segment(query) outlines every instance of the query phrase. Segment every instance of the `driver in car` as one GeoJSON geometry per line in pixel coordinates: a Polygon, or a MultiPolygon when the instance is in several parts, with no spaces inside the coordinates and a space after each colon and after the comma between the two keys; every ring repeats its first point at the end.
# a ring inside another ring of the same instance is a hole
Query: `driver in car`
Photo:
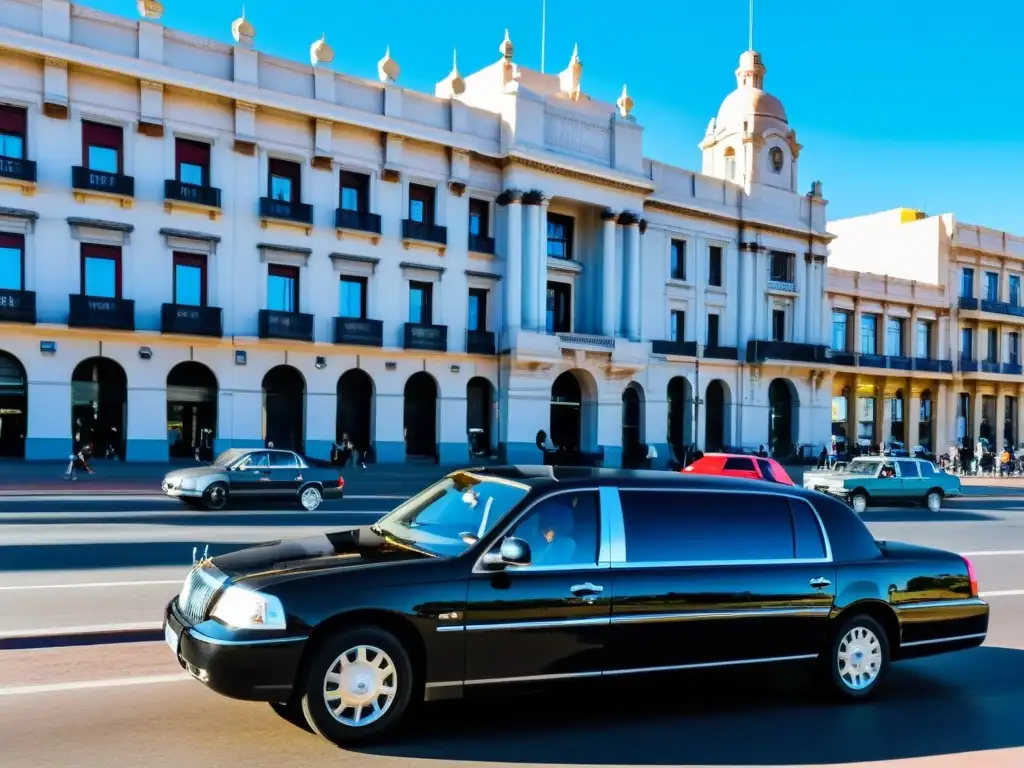
{"type": "Polygon", "coordinates": [[[537,543],[531,542],[532,562],[536,565],[562,565],[574,563],[576,543],[572,536],[574,519],[573,510],[569,503],[554,499],[549,501],[539,515],[538,531],[539,535],[537,543]]]}

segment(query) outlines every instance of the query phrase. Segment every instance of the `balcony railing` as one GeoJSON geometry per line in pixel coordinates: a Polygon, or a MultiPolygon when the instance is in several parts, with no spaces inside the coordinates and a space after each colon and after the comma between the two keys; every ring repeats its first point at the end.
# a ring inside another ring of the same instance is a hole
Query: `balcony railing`
{"type": "Polygon", "coordinates": [[[697,341],[676,341],[656,340],[652,342],[652,354],[661,355],[686,356],[696,357],[697,353],[697,341]]]}
{"type": "Polygon", "coordinates": [[[219,307],[184,305],[166,303],[161,306],[161,331],[166,334],[174,334],[222,338],[223,332],[222,311],[219,307]]]}
{"type": "Polygon", "coordinates": [[[958,361],[958,370],[962,372],[977,372],[979,369],[979,365],[978,361],[969,359],[963,359],[963,358],[958,361]]]}
{"type": "Polygon", "coordinates": [[[985,360],[981,362],[981,371],[984,373],[1000,373],[1000,363],[992,360],[985,360]]]}
{"type": "Polygon", "coordinates": [[[221,191],[217,188],[187,183],[168,178],[165,182],[164,194],[165,199],[190,203],[211,208],[221,208],[221,191]]]}
{"type": "Polygon", "coordinates": [[[747,363],[754,363],[772,359],[815,364],[828,362],[827,348],[823,345],[819,345],[791,342],[750,340],[747,347],[747,363]]]}
{"type": "Polygon", "coordinates": [[[958,308],[962,310],[978,310],[978,299],[971,297],[966,297],[962,296],[958,298],[958,308]]]}
{"type": "Polygon", "coordinates": [[[73,327],[135,331],[134,312],[134,300],[87,296],[78,294],[71,294],[69,298],[69,314],[68,325],[73,327]]]}
{"type": "Polygon", "coordinates": [[[495,239],[488,236],[469,234],[468,249],[471,252],[493,255],[495,254],[495,239]]]}
{"type": "Polygon", "coordinates": [[[313,217],[313,205],[264,197],[262,197],[259,204],[259,214],[261,218],[274,219],[308,225],[312,225],[313,217]]]}
{"type": "Polygon", "coordinates": [[[135,197],[134,177],[125,175],[93,170],[75,165],[72,169],[72,185],[73,189],[130,197],[135,197]]]}
{"type": "Polygon", "coordinates": [[[913,362],[911,358],[902,356],[890,355],[887,361],[887,367],[896,370],[904,370],[908,371],[912,370],[912,364],[913,362]]]}
{"type": "Polygon", "coordinates": [[[1022,372],[1022,366],[1018,363],[1003,363],[1001,366],[1001,373],[1008,375],[1020,375],[1022,372]]]}
{"type": "Polygon", "coordinates": [[[887,361],[884,355],[861,353],[858,356],[858,363],[859,367],[876,368],[887,368],[887,361]]]}
{"type": "Polygon", "coordinates": [[[779,291],[791,293],[795,293],[796,291],[795,282],[787,280],[769,279],[767,286],[769,291],[779,291]]]}
{"type": "Polygon", "coordinates": [[[381,320],[335,317],[334,322],[334,343],[338,344],[377,347],[383,347],[383,324],[381,320]]]}
{"type": "Polygon", "coordinates": [[[34,183],[37,179],[37,172],[36,163],[33,161],[4,156],[0,156],[0,177],[12,179],[25,182],[34,183]]]}
{"type": "Polygon", "coordinates": [[[314,318],[312,314],[271,310],[260,310],[258,322],[259,338],[266,339],[272,338],[310,342],[314,341],[314,318]]]}
{"type": "Polygon", "coordinates": [[[981,300],[981,311],[1018,317],[1024,317],[1024,307],[1019,306],[1011,303],[991,300],[981,300]]]}
{"type": "Polygon", "coordinates": [[[373,234],[381,235],[381,219],[380,215],[363,211],[359,211],[337,208],[335,216],[335,228],[344,229],[373,234]]]}
{"type": "Polygon", "coordinates": [[[0,322],[8,322],[36,324],[36,292],[7,289],[0,289],[0,322]]]}
{"type": "Polygon", "coordinates": [[[857,357],[855,353],[837,350],[830,350],[829,353],[831,362],[836,365],[847,366],[857,366],[857,357]]]}
{"type": "Polygon", "coordinates": [[[928,358],[915,358],[913,363],[914,370],[921,371],[944,373],[951,374],[953,371],[953,365],[951,360],[939,360],[928,358]]]}
{"type": "Polygon", "coordinates": [[[446,227],[416,221],[409,219],[405,219],[402,223],[402,236],[404,240],[412,240],[443,245],[447,245],[447,231],[446,227]]]}
{"type": "Polygon", "coordinates": [[[479,330],[467,330],[466,353],[475,354],[492,355],[496,353],[496,349],[495,336],[494,332],[479,330]]]}
{"type": "Polygon", "coordinates": [[[711,346],[705,346],[703,350],[703,357],[709,359],[734,360],[738,360],[738,353],[739,351],[737,347],[711,346]]]}
{"type": "Polygon", "coordinates": [[[447,352],[447,326],[415,323],[405,323],[403,345],[405,349],[410,349],[447,352]]]}

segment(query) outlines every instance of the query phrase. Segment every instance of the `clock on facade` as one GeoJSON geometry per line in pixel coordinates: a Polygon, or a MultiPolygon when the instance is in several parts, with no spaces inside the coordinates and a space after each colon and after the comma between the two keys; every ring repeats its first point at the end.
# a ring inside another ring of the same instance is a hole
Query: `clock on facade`
{"type": "Polygon", "coordinates": [[[770,165],[773,172],[780,173],[784,164],[784,154],[780,147],[772,147],[769,154],[770,158],[770,165]]]}

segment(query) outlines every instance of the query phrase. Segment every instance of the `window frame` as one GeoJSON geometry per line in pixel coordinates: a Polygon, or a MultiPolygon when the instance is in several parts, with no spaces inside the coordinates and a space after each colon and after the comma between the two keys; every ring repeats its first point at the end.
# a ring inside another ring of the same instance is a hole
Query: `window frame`
{"type": "Polygon", "coordinates": [[[723,287],[724,279],[724,249],[718,245],[709,245],[708,250],[708,286],[719,288],[723,287]]]}
{"type": "Polygon", "coordinates": [[[364,320],[368,319],[367,310],[368,278],[364,276],[345,274],[339,275],[338,317],[350,320],[364,320]],[[356,317],[341,314],[342,308],[340,291],[343,283],[352,283],[360,285],[360,306],[359,310],[360,314],[356,317]]]}
{"type": "Polygon", "coordinates": [[[552,212],[548,211],[544,229],[545,235],[545,257],[568,261],[574,261],[574,256],[575,218],[569,215],[552,212]],[[550,254],[550,246],[552,242],[563,244],[565,256],[558,256],[550,254]],[[552,224],[564,227],[562,237],[553,237],[551,233],[552,224]]]}
{"type": "Polygon", "coordinates": [[[338,207],[343,210],[353,211],[359,213],[369,213],[369,195],[371,178],[369,174],[353,170],[341,169],[339,174],[338,193],[338,207]],[[345,208],[344,203],[344,189],[354,189],[357,196],[357,207],[353,209],[345,208]],[[352,182],[346,185],[346,181],[352,182]]]}
{"type": "Polygon", "coordinates": [[[182,181],[181,174],[181,167],[183,163],[201,168],[202,172],[202,178],[201,187],[210,187],[210,181],[212,146],[208,143],[181,137],[175,137],[175,180],[180,183],[191,183],[182,181]],[[189,156],[199,161],[194,163],[189,156]]]}
{"type": "Polygon", "coordinates": [[[687,278],[686,260],[687,256],[687,240],[680,238],[673,238],[670,240],[669,257],[669,279],[685,282],[687,278]]]}
{"type": "Polygon", "coordinates": [[[20,251],[19,266],[20,287],[15,289],[7,289],[25,291],[26,243],[25,235],[17,233],[0,232],[0,248],[20,251]]]}
{"type": "Polygon", "coordinates": [[[301,275],[301,271],[299,267],[291,265],[268,263],[267,275],[268,283],[271,276],[284,277],[293,279],[293,296],[294,310],[289,310],[273,309],[267,307],[268,310],[278,312],[298,314],[300,311],[300,304],[301,292],[300,287],[301,275]]]}
{"type": "Polygon", "coordinates": [[[267,174],[267,197],[272,200],[293,205],[300,204],[302,197],[302,190],[301,186],[302,168],[300,163],[283,158],[272,157],[268,159],[267,174]],[[277,200],[273,195],[273,177],[291,180],[292,187],[289,200],[277,200]]]}
{"type": "MultiPolygon", "coordinates": [[[[173,303],[179,306],[178,297],[177,270],[178,265],[199,268],[201,281],[200,288],[200,307],[207,307],[207,279],[208,273],[206,256],[202,254],[174,251],[172,255],[172,279],[173,303]]],[[[185,307],[194,305],[181,305],[185,307]]]]}
{"type": "Polygon", "coordinates": [[[467,330],[472,331],[486,332],[488,327],[487,317],[488,307],[488,295],[490,291],[486,288],[474,287],[469,287],[467,293],[467,330]],[[477,297],[479,304],[477,316],[481,327],[476,328],[470,327],[469,307],[474,296],[477,297]]]}
{"type": "Polygon", "coordinates": [[[972,298],[976,287],[975,282],[975,271],[973,267],[961,266],[960,273],[959,298],[972,298]]]}
{"type": "Polygon", "coordinates": [[[776,342],[786,342],[787,330],[787,313],[785,308],[773,308],[771,316],[771,332],[772,336],[771,341],[776,342]],[[776,319],[781,315],[781,333],[776,334],[776,319]],[[782,337],[777,339],[777,336],[782,337]]]}
{"type": "Polygon", "coordinates": [[[19,160],[26,160],[28,156],[28,131],[27,108],[9,104],[0,104],[0,133],[21,139],[21,157],[15,158],[8,155],[0,155],[1,156],[19,160]]]}
{"type": "Polygon", "coordinates": [[[123,255],[121,246],[102,245],[91,243],[81,243],[80,252],[80,287],[79,296],[90,296],[85,292],[86,284],[86,264],[88,259],[103,259],[113,261],[115,266],[115,295],[111,297],[93,297],[118,300],[122,298],[123,265],[122,264],[123,255]]]}
{"type": "Polygon", "coordinates": [[[574,305],[574,283],[548,280],[545,287],[545,330],[549,333],[572,333],[574,305]],[[558,300],[561,293],[567,298],[567,327],[563,329],[558,328],[558,300]],[[548,294],[554,292],[555,309],[553,311],[554,317],[550,331],[547,326],[547,319],[548,313],[547,304],[548,294]]]}
{"type": "Polygon", "coordinates": [[[845,353],[850,352],[850,327],[851,313],[842,309],[833,309],[831,314],[830,341],[832,351],[845,353]],[[835,347],[837,325],[837,319],[841,318],[842,326],[842,347],[835,347]]]}
{"type": "Polygon", "coordinates": [[[433,292],[434,284],[430,282],[410,280],[408,284],[409,288],[409,303],[407,309],[407,313],[409,317],[408,322],[419,325],[433,326],[433,292]],[[412,294],[414,290],[422,290],[424,297],[424,301],[422,307],[425,319],[413,320],[411,316],[412,302],[412,294]]]}
{"type": "Polygon", "coordinates": [[[685,341],[686,333],[686,309],[670,309],[669,318],[669,341],[676,343],[680,343],[685,341]],[[673,331],[675,336],[673,339],[673,331]]]}
{"type": "Polygon", "coordinates": [[[707,315],[706,338],[706,347],[717,348],[721,346],[721,317],[719,313],[715,312],[711,312],[707,315]],[[714,330],[714,338],[712,341],[712,327],[714,330]]]}
{"type": "Polygon", "coordinates": [[[490,237],[490,204],[486,199],[470,197],[468,205],[467,230],[470,236],[485,237],[490,237]],[[480,221],[480,231],[474,235],[472,231],[472,222],[475,216],[480,221]]]}
{"type": "Polygon", "coordinates": [[[92,169],[89,163],[89,150],[90,146],[114,150],[117,156],[117,169],[114,175],[124,175],[124,127],[104,123],[86,120],[82,120],[81,127],[83,168],[100,173],[111,173],[98,169],[92,169]]]}
{"type": "Polygon", "coordinates": [[[416,222],[426,226],[434,226],[436,221],[437,192],[436,187],[411,181],[408,186],[408,201],[407,216],[408,220],[416,222]],[[424,216],[422,220],[415,219],[412,214],[412,207],[415,200],[423,204],[424,216]]]}

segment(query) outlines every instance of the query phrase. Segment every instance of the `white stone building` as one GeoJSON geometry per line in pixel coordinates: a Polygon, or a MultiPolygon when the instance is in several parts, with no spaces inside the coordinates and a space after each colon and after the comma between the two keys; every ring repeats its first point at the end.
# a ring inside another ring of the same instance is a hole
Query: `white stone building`
{"type": "Polygon", "coordinates": [[[252,20],[235,20],[232,46],[163,27],[156,0],[140,2],[141,20],[123,19],[60,0],[0,0],[0,453],[39,459],[65,457],[76,434],[140,462],[271,441],[323,457],[343,432],[387,463],[420,456],[450,464],[468,461],[467,429],[482,429],[487,449],[508,460],[536,462],[536,431],[617,467],[639,441],[656,445],[662,461],[685,444],[708,448],[823,442],[829,433],[828,310],[825,305],[826,205],[817,182],[807,195],[797,189],[800,146],[780,101],[763,90],[764,67],[757,53],[743,53],[731,92],[702,140],[702,173],[647,160],[626,88],[614,105],[584,92],[582,62],[575,51],[562,74],[546,75],[519,65],[507,34],[494,65],[464,77],[454,68],[430,96],[401,88],[397,52],[380,60],[378,82],[349,77],[330,68],[334,55],[325,38],[312,42],[309,65],[260,54],[252,20]]]}

